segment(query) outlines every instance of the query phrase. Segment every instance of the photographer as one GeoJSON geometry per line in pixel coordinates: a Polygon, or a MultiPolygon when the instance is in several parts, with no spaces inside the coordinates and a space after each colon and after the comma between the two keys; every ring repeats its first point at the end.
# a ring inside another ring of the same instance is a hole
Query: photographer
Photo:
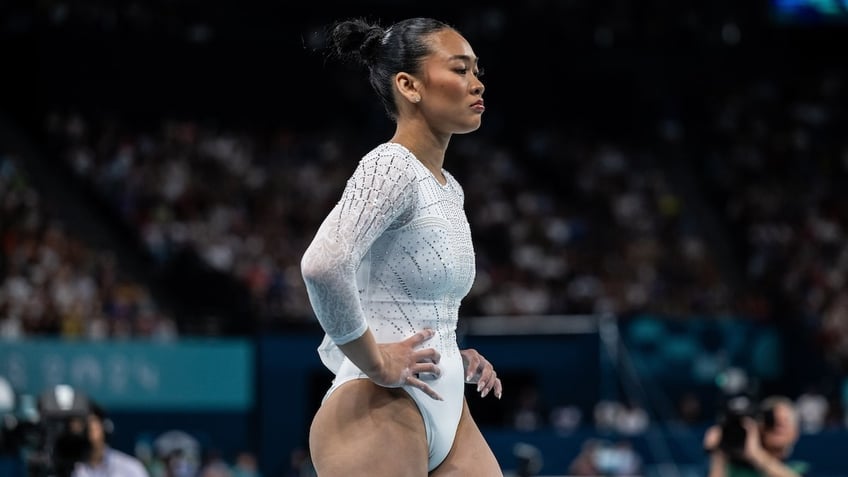
{"type": "Polygon", "coordinates": [[[761,416],[757,419],[743,413],[739,416],[740,432],[741,438],[739,444],[728,445],[728,435],[733,430],[725,425],[716,425],[709,428],[704,436],[704,447],[710,453],[709,470],[709,477],[740,477],[744,476],[791,477],[803,476],[807,469],[807,465],[801,462],[790,462],[786,460],[791,453],[799,435],[797,416],[792,401],[785,397],[776,396],[765,399],[760,406],[760,413],[750,413],[761,416]]]}
{"type": "Polygon", "coordinates": [[[111,424],[106,419],[105,412],[97,404],[90,402],[90,410],[87,419],[89,446],[86,458],[76,464],[72,477],[149,477],[146,469],[138,459],[127,454],[111,448],[106,441],[107,429],[111,424]]]}

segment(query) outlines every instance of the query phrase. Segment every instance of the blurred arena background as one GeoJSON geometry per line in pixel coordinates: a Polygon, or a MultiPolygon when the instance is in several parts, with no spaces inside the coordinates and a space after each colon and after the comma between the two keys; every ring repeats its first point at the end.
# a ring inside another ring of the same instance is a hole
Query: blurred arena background
{"type": "MultiPolygon", "coordinates": [[[[311,314],[298,268],[300,256],[361,155],[393,132],[362,72],[324,59],[322,29],[334,20],[359,15],[389,23],[409,16],[432,16],[453,24],[469,38],[485,70],[487,115],[479,132],[454,138],[446,165],[464,185],[478,260],[477,283],[462,307],[461,344],[480,349],[496,366],[506,383],[503,401],[468,398],[504,469],[516,475],[580,475],[580,463],[591,459],[601,475],[704,476],[703,434],[731,393],[785,394],[799,406],[803,433],[793,455],[811,463],[813,476],[847,476],[848,422],[848,131],[845,47],[848,43],[848,4],[843,1],[718,1],[530,0],[519,2],[423,2],[357,1],[344,2],[8,0],[0,5],[0,373],[0,412],[5,424],[31,419],[33,398],[59,384],[67,384],[101,402],[115,424],[111,445],[142,457],[159,477],[168,451],[183,449],[185,475],[248,477],[254,467],[265,477],[307,477],[306,426],[330,380],[314,352],[322,336],[311,314]]],[[[0,475],[23,476],[21,449],[8,432],[0,435],[0,475]]]]}

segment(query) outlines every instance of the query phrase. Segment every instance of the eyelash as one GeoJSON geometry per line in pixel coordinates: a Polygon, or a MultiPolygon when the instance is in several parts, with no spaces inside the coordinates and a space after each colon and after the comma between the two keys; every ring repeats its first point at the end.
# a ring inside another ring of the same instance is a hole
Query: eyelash
{"type": "MultiPolygon", "coordinates": [[[[458,74],[464,75],[468,73],[468,68],[460,68],[455,70],[458,74]]],[[[484,74],[484,70],[483,68],[479,68],[475,74],[475,76],[479,78],[483,76],[484,74]]]]}

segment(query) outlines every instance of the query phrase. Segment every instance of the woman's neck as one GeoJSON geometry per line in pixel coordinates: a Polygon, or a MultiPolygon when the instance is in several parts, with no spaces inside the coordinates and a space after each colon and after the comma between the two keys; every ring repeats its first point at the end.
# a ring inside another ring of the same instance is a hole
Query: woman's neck
{"type": "Polygon", "coordinates": [[[394,135],[390,141],[402,145],[415,155],[418,160],[427,167],[438,181],[443,184],[447,181],[442,172],[445,154],[450,138],[450,134],[444,135],[437,135],[427,128],[415,127],[406,124],[398,123],[396,131],[394,135]]]}

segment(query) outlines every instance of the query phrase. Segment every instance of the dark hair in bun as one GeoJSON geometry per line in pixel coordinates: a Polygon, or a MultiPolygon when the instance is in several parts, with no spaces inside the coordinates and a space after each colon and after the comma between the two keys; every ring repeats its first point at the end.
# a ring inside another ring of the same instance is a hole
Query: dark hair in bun
{"type": "Polygon", "coordinates": [[[412,18],[395,23],[386,29],[363,19],[354,19],[337,22],[332,28],[330,37],[333,53],[342,59],[354,61],[368,68],[370,82],[390,117],[394,120],[398,114],[393,93],[393,77],[400,72],[415,73],[419,72],[422,58],[431,52],[424,37],[451,26],[437,20],[428,18],[412,18]]]}

